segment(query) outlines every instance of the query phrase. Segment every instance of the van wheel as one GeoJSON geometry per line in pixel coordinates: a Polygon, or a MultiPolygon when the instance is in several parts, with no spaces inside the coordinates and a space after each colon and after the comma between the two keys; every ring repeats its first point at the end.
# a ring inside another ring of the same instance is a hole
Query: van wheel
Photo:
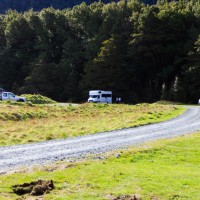
{"type": "Polygon", "coordinates": [[[26,102],[22,99],[20,99],[16,102],[26,102]]]}

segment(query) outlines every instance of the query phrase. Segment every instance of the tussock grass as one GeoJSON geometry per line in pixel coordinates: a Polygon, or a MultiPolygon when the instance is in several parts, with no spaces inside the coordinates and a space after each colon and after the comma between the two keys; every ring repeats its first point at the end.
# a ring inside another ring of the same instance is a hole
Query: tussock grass
{"type": "MultiPolygon", "coordinates": [[[[97,200],[110,199],[122,195],[130,195],[137,194],[141,195],[142,200],[158,199],[159,200],[173,200],[177,199],[186,200],[198,200],[200,196],[200,186],[199,182],[200,172],[199,168],[200,164],[200,132],[182,137],[167,140],[163,140],[152,143],[148,143],[142,146],[124,151],[115,152],[111,155],[101,160],[90,160],[79,163],[71,164],[64,161],[50,166],[27,173],[23,172],[0,176],[0,199],[18,199],[17,195],[13,194],[10,186],[17,184],[34,181],[41,179],[47,180],[51,179],[54,181],[56,189],[49,194],[44,194],[44,199],[75,200],[73,199],[92,200],[97,200]],[[116,157],[116,153],[121,155],[116,157]]],[[[24,196],[20,199],[28,199],[28,196],[24,196]]]]}
{"type": "Polygon", "coordinates": [[[34,94],[23,94],[22,96],[26,97],[27,101],[32,103],[35,104],[53,104],[57,103],[57,102],[45,96],[44,96],[37,94],[38,95],[34,94]]]}
{"type": "Polygon", "coordinates": [[[181,114],[184,110],[184,108],[171,105],[147,104],[128,105],[118,104],[84,104],[77,106],[71,106],[73,105],[66,106],[50,105],[52,106],[45,105],[23,104],[12,104],[4,103],[0,105],[0,145],[20,144],[23,143],[63,138],[94,133],[143,125],[163,121],[181,114]]]}
{"type": "Polygon", "coordinates": [[[40,118],[38,119],[43,118],[44,118],[48,116],[47,112],[41,112],[43,111],[35,112],[27,112],[19,111],[17,114],[16,112],[10,113],[4,112],[0,113],[0,119],[6,121],[10,120],[13,121],[17,121],[29,119],[40,118]]]}

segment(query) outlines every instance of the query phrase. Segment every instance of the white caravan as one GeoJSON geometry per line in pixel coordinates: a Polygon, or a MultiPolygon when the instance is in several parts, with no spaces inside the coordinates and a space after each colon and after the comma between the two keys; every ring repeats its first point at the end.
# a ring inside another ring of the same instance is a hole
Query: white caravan
{"type": "Polygon", "coordinates": [[[89,97],[88,102],[99,103],[112,103],[112,91],[108,91],[96,90],[91,90],[93,91],[89,91],[89,97]]]}

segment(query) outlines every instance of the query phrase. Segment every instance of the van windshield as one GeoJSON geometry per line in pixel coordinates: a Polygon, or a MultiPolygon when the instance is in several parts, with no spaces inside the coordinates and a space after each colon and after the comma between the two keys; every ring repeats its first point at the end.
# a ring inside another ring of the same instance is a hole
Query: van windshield
{"type": "Polygon", "coordinates": [[[90,95],[90,98],[99,98],[101,96],[97,95],[90,95]]]}

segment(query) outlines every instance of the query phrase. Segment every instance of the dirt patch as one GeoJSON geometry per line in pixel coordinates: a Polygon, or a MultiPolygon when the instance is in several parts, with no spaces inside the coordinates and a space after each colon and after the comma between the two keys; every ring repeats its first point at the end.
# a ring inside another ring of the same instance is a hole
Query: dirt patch
{"type": "Polygon", "coordinates": [[[150,199],[151,200],[159,200],[161,199],[155,196],[151,196],[150,199]]]}
{"type": "Polygon", "coordinates": [[[141,196],[139,194],[135,194],[133,195],[121,195],[117,197],[111,199],[114,200],[141,200],[141,196]]]}
{"type": "Polygon", "coordinates": [[[25,183],[20,185],[16,185],[12,186],[12,189],[15,194],[20,195],[29,194],[35,196],[44,195],[42,194],[48,193],[52,190],[54,189],[54,185],[52,180],[44,181],[46,180],[40,180],[33,182],[29,183],[25,183]]]}

